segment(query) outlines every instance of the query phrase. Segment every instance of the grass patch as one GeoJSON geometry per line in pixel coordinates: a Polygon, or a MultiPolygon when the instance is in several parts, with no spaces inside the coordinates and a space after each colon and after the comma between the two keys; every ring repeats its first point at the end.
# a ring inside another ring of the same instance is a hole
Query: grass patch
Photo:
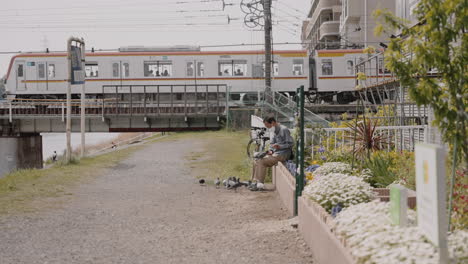
{"type": "Polygon", "coordinates": [[[189,162],[189,166],[193,171],[197,178],[203,178],[210,181],[217,178],[224,179],[231,177],[239,177],[243,180],[247,180],[251,178],[252,163],[246,154],[246,150],[247,144],[250,138],[248,131],[243,131],[229,132],[224,129],[219,131],[179,133],[171,136],[169,140],[176,140],[188,137],[203,141],[203,150],[191,152],[185,157],[189,162]]]}
{"type": "Polygon", "coordinates": [[[53,167],[45,169],[39,169],[21,170],[13,172],[0,179],[0,214],[18,212],[35,211],[31,203],[41,199],[66,195],[73,195],[67,190],[71,187],[100,175],[103,170],[113,166],[141,147],[135,147],[127,148],[102,155],[74,161],[67,165],[59,162],[53,167]]]}

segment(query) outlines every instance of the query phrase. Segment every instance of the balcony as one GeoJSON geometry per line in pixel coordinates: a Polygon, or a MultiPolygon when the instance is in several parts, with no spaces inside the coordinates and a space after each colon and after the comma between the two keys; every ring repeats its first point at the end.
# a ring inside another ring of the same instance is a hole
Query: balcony
{"type": "Polygon", "coordinates": [[[340,26],[340,21],[329,21],[322,23],[322,25],[320,27],[320,39],[321,41],[324,37],[331,36],[339,36],[340,34],[339,28],[340,26]]]}

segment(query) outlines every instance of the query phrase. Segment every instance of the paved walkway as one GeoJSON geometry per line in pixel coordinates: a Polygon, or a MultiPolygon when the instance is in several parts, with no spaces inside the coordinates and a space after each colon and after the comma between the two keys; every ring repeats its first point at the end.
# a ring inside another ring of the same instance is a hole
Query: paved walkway
{"type": "Polygon", "coordinates": [[[95,180],[72,190],[73,196],[48,199],[50,203],[61,202],[59,207],[35,213],[10,216],[0,216],[0,263],[178,263],[243,263],[298,264],[313,263],[310,254],[296,230],[292,228],[274,192],[256,193],[245,190],[234,192],[209,186],[199,187],[184,158],[184,150],[201,148],[201,143],[193,140],[183,140],[176,142],[156,142],[135,153],[95,180]]]}

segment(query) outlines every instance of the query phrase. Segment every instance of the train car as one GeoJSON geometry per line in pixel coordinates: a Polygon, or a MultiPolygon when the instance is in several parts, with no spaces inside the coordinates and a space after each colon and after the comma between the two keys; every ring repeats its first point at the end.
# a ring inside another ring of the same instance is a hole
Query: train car
{"type": "Polygon", "coordinates": [[[316,101],[324,101],[329,103],[333,102],[337,102],[341,104],[346,104],[357,99],[354,94],[356,84],[355,83],[355,66],[361,61],[367,58],[367,54],[364,54],[362,49],[339,49],[337,50],[316,50],[313,57],[310,60],[310,85],[312,93],[315,97],[316,101]]]}
{"type": "MultiPolygon", "coordinates": [[[[102,89],[106,86],[143,85],[155,86],[160,85],[224,85],[230,88],[231,97],[242,99],[259,99],[258,92],[264,90],[264,52],[259,50],[255,51],[201,51],[199,47],[183,46],[174,47],[157,47],[153,48],[137,47],[120,48],[118,52],[92,52],[86,53],[85,73],[86,81],[86,93],[89,98],[94,98],[107,93],[113,93],[112,89],[102,89]]],[[[8,98],[55,98],[60,99],[64,98],[68,84],[67,57],[65,53],[24,53],[14,56],[11,60],[6,77],[6,93],[8,98]]],[[[287,94],[293,93],[301,84],[308,88],[308,79],[309,65],[306,51],[298,50],[275,51],[273,55],[273,85],[272,90],[287,94]]],[[[82,88],[78,86],[72,86],[72,96],[77,99],[82,88]]]]}

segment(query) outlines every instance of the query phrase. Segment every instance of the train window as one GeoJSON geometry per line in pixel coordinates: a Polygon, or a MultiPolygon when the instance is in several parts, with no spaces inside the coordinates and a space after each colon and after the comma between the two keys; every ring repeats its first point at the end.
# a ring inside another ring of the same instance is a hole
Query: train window
{"type": "Polygon", "coordinates": [[[194,74],[194,63],[192,62],[187,62],[187,76],[193,76],[194,74]]]}
{"type": "Polygon", "coordinates": [[[333,69],[332,60],[330,59],[323,59],[322,62],[322,75],[333,75],[333,69]]]}
{"type": "Polygon", "coordinates": [[[120,67],[119,63],[113,63],[112,66],[113,73],[113,77],[119,77],[120,73],[119,75],[119,67],[120,67]]]}
{"type": "Polygon", "coordinates": [[[218,66],[219,64],[219,76],[245,76],[247,71],[247,61],[245,60],[230,60],[228,61],[219,61],[218,66]]]}
{"type": "Polygon", "coordinates": [[[45,78],[45,64],[43,63],[39,63],[38,66],[38,78],[45,78]]]}
{"type": "Polygon", "coordinates": [[[243,60],[236,60],[238,61],[234,61],[233,66],[234,64],[234,75],[237,76],[245,76],[247,72],[247,61],[243,60]]]}
{"type": "Polygon", "coordinates": [[[129,73],[130,68],[129,67],[129,63],[123,63],[122,66],[122,70],[124,77],[129,77],[130,74],[129,73]]]}
{"type": "Polygon", "coordinates": [[[199,77],[203,77],[204,75],[205,68],[204,66],[204,62],[198,62],[197,65],[197,74],[199,77]]]}
{"type": "Polygon", "coordinates": [[[347,67],[346,70],[348,75],[354,75],[354,62],[352,60],[348,60],[346,66],[347,67]]]}
{"type": "Polygon", "coordinates": [[[233,62],[231,61],[220,61],[218,62],[219,68],[218,66],[219,72],[219,76],[232,76],[233,70],[233,62]]]}
{"type": "Polygon", "coordinates": [[[17,76],[19,77],[23,77],[24,73],[24,66],[23,64],[19,64],[17,70],[17,76]]]}
{"type": "MultiPolygon", "coordinates": [[[[279,66],[278,62],[274,62],[273,65],[273,70],[272,68],[273,74],[274,76],[278,76],[279,74],[279,66]]],[[[263,63],[262,67],[263,67],[262,69],[263,73],[263,77],[265,77],[265,63],[263,63]]]]}
{"type": "Polygon", "coordinates": [[[85,76],[88,77],[98,77],[98,63],[96,62],[88,62],[90,63],[85,63],[85,76]]]}
{"type": "Polygon", "coordinates": [[[145,61],[144,64],[144,76],[147,77],[165,77],[172,76],[172,61],[145,61]]]}
{"type": "Polygon", "coordinates": [[[383,58],[379,58],[379,73],[390,73],[390,71],[385,67],[384,60],[383,58]]]}
{"type": "Polygon", "coordinates": [[[304,61],[301,59],[297,59],[293,60],[293,75],[296,76],[303,75],[303,69],[304,61]]]}
{"type": "Polygon", "coordinates": [[[48,77],[50,78],[54,78],[55,76],[55,64],[48,64],[48,77]]]}

